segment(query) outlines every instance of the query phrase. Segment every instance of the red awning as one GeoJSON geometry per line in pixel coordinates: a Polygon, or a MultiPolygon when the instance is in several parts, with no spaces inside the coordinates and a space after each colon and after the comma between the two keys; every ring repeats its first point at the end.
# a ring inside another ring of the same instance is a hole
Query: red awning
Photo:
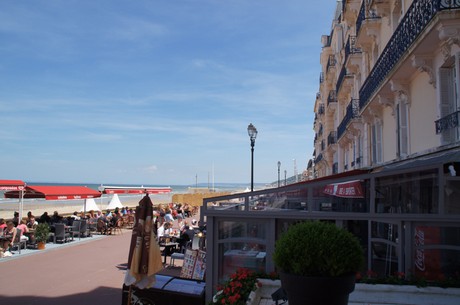
{"type": "Polygon", "coordinates": [[[103,186],[103,192],[106,194],[164,194],[169,193],[172,191],[170,187],[129,187],[109,186],[103,186]]]}
{"type": "Polygon", "coordinates": [[[3,191],[16,191],[23,190],[26,183],[20,180],[0,180],[0,190],[3,191]]]}
{"type": "Polygon", "coordinates": [[[330,184],[326,185],[323,191],[326,194],[344,198],[364,198],[364,195],[361,184],[361,181],[357,180],[353,181],[349,181],[340,183],[330,184]]]}
{"type": "MultiPolygon", "coordinates": [[[[83,186],[26,186],[25,189],[24,198],[44,198],[47,200],[57,200],[80,199],[93,198],[100,197],[101,193],[93,189],[83,186]]],[[[19,198],[19,191],[10,191],[5,193],[5,198],[19,198]]]]}

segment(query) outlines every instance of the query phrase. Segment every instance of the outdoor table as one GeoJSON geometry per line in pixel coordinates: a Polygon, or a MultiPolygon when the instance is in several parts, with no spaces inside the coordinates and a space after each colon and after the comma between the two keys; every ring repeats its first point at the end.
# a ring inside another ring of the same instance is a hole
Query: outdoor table
{"type": "Polygon", "coordinates": [[[180,243],[174,242],[163,242],[165,243],[160,242],[160,246],[164,247],[164,264],[166,264],[166,260],[167,256],[170,256],[173,251],[172,250],[176,248],[179,244],[180,243]]]}

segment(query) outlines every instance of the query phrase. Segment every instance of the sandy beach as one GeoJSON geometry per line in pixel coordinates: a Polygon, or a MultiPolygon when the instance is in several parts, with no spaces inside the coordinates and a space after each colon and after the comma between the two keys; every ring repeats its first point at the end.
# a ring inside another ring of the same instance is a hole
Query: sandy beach
{"type": "MultiPolygon", "coordinates": [[[[24,200],[23,214],[24,218],[30,210],[35,217],[40,217],[44,212],[48,212],[49,215],[52,215],[54,211],[58,211],[59,214],[64,216],[69,215],[76,211],[80,212],[84,205],[84,200],[68,200],[64,201],[60,200],[55,201],[51,200],[34,200],[32,201],[24,200]]],[[[0,218],[9,219],[13,218],[14,212],[19,210],[19,201],[14,201],[10,200],[6,202],[0,201],[0,218]]],[[[133,196],[119,196],[120,202],[126,207],[135,208],[143,196],[138,195],[133,196]]],[[[151,198],[154,205],[168,203],[172,202],[172,195],[150,195],[151,198]]],[[[112,196],[99,198],[95,199],[97,205],[102,211],[106,210],[112,196]]]]}

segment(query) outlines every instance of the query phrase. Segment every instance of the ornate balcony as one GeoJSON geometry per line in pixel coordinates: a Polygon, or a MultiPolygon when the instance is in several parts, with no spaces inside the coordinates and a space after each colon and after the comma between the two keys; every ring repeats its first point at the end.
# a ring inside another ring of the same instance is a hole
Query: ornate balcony
{"type": "Polygon", "coordinates": [[[335,131],[331,131],[328,136],[327,141],[328,146],[332,145],[337,143],[337,132],[335,131]]]}
{"type": "MultiPolygon", "coordinates": [[[[460,0],[451,1],[443,0],[414,0],[384,49],[376,63],[359,91],[360,103],[360,108],[363,109],[370,101],[372,97],[387,78],[389,74],[418,37],[425,29],[430,22],[440,11],[458,9],[460,8],[460,0]]],[[[364,20],[365,8],[364,0],[357,21],[357,36],[360,29],[362,21],[364,20]]]]}
{"type": "Polygon", "coordinates": [[[436,130],[436,134],[439,134],[445,131],[450,129],[459,127],[459,117],[460,111],[457,111],[444,117],[436,121],[435,122],[436,130]]]}
{"type": "Polygon", "coordinates": [[[320,104],[318,110],[318,114],[320,115],[324,115],[325,111],[325,109],[324,104],[320,104]]]}
{"type": "Polygon", "coordinates": [[[331,67],[335,67],[336,65],[336,60],[334,55],[329,55],[328,62],[327,61],[326,71],[329,72],[329,70],[331,67]]]}
{"type": "Polygon", "coordinates": [[[337,129],[337,139],[340,139],[345,132],[347,127],[351,121],[351,120],[359,117],[359,100],[357,99],[352,99],[347,107],[345,116],[337,129]]]}

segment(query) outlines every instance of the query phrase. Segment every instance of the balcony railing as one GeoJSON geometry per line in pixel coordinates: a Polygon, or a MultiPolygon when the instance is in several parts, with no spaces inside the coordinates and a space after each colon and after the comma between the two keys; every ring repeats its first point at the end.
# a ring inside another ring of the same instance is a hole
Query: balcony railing
{"type": "Polygon", "coordinates": [[[328,62],[327,61],[326,71],[328,72],[330,67],[335,67],[336,63],[336,60],[334,55],[329,55],[328,62]]]}
{"type": "Polygon", "coordinates": [[[337,103],[336,91],[335,90],[331,90],[329,93],[327,101],[327,102],[328,107],[330,103],[337,103]]]}
{"type": "Polygon", "coordinates": [[[337,132],[335,131],[333,131],[329,133],[328,138],[327,137],[328,146],[334,144],[338,143],[337,142],[337,132]]]}
{"type": "Polygon", "coordinates": [[[345,58],[344,62],[346,63],[350,54],[362,53],[362,52],[361,48],[357,48],[356,45],[356,36],[352,36],[350,35],[345,46],[345,58]]]}
{"type": "Polygon", "coordinates": [[[315,159],[315,164],[316,164],[323,160],[323,156],[321,152],[315,159]]]}
{"type": "Polygon", "coordinates": [[[336,162],[337,163],[333,163],[332,170],[332,174],[337,174],[338,172],[338,163],[336,162]]]}
{"type": "Polygon", "coordinates": [[[361,6],[360,9],[357,19],[356,24],[356,34],[357,36],[361,28],[362,23],[365,19],[365,10],[366,4],[365,6],[365,1],[363,1],[361,6]]]}
{"type": "MultiPolygon", "coordinates": [[[[424,30],[428,24],[438,12],[445,10],[460,9],[460,0],[451,1],[445,0],[414,0],[383,51],[372,70],[365,81],[359,92],[360,102],[360,109],[364,108],[370,101],[370,99],[399,61],[416,39],[424,30]]],[[[364,2],[361,8],[363,11],[364,2]]]]}
{"type": "Polygon", "coordinates": [[[341,137],[344,133],[345,132],[348,125],[352,119],[359,117],[359,100],[357,99],[352,99],[347,107],[345,116],[337,129],[337,139],[340,139],[341,137]]]}
{"type": "Polygon", "coordinates": [[[460,111],[457,111],[444,117],[436,121],[435,120],[436,134],[439,134],[445,131],[450,129],[459,127],[459,119],[460,111]]]}
{"type": "Polygon", "coordinates": [[[326,147],[326,144],[324,140],[322,140],[321,143],[321,150],[324,151],[326,147]]]}
{"type": "Polygon", "coordinates": [[[339,93],[339,91],[341,87],[347,72],[345,67],[342,67],[341,71],[338,78],[336,85],[336,93],[339,93]]]}
{"type": "Polygon", "coordinates": [[[325,109],[324,104],[320,104],[318,109],[318,113],[319,115],[323,115],[325,113],[325,109]]]}

